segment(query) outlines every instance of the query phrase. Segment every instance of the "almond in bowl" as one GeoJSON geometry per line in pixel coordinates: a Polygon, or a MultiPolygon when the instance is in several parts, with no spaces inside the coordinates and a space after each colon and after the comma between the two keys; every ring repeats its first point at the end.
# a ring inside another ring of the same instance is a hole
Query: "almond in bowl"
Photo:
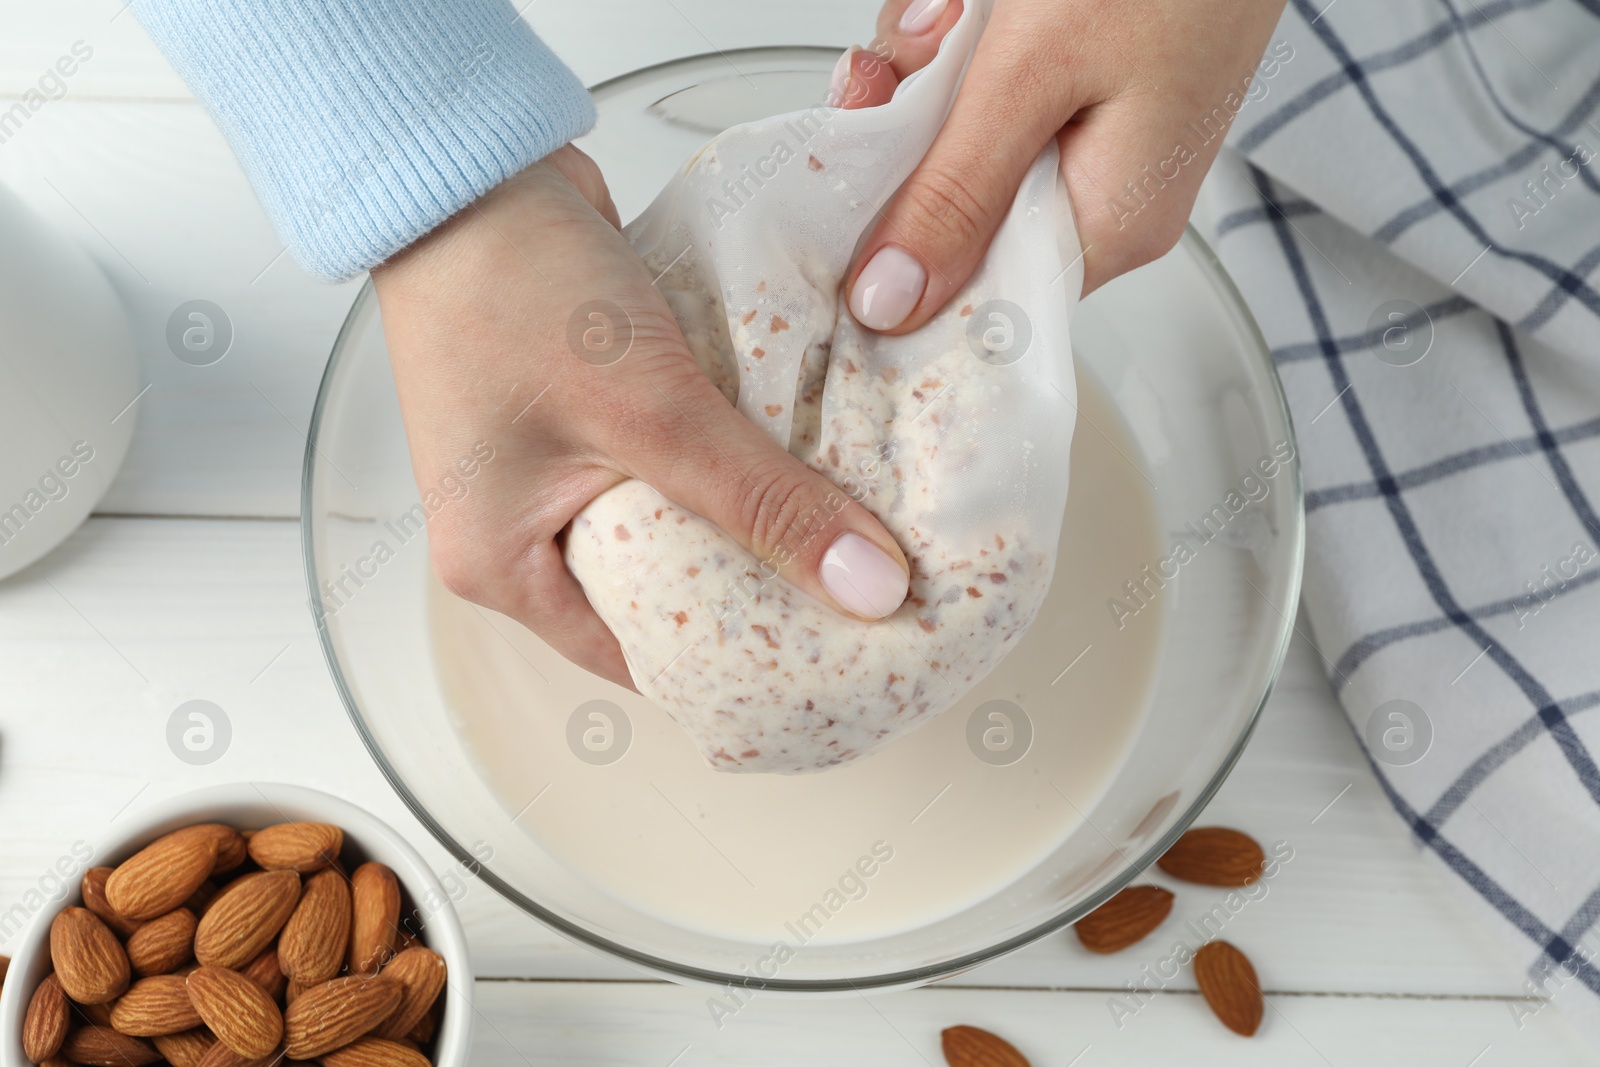
{"type": "Polygon", "coordinates": [[[97,864],[66,899],[41,911],[23,937],[0,997],[0,1067],[137,1067],[164,1062],[177,1067],[237,1067],[298,1061],[345,1067],[465,1067],[470,1045],[469,972],[464,935],[441,885],[421,857],[386,825],[336,797],[293,786],[244,784],[203,790],[159,805],[119,828],[119,842],[95,851],[97,864]]]}

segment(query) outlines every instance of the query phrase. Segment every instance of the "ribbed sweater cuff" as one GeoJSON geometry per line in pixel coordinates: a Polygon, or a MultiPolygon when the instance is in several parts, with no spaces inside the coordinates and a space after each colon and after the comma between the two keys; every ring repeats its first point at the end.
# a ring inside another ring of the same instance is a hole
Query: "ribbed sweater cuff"
{"type": "Polygon", "coordinates": [[[504,0],[138,0],[133,7],[146,29],[223,130],[285,245],[309,272],[331,280],[345,279],[385,260],[508,177],[591,128],[595,116],[583,85],[530,30],[504,0]]]}

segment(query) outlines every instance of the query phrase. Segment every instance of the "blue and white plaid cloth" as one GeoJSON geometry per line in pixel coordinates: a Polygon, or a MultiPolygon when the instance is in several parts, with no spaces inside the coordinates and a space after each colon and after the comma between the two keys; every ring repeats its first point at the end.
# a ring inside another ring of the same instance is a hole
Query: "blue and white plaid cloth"
{"type": "MultiPolygon", "coordinates": [[[[1600,668],[1600,88],[1600,0],[1292,0],[1275,37],[1277,65],[1263,67],[1203,194],[1214,240],[1269,340],[1293,410],[1309,495],[1305,605],[1315,643],[1387,795],[1420,842],[1467,887],[1527,966],[1529,992],[1567,1008],[1600,1040],[1600,668]]],[[[1544,1006],[1536,1001],[1513,1009],[1520,1019],[1544,1006]]]]}

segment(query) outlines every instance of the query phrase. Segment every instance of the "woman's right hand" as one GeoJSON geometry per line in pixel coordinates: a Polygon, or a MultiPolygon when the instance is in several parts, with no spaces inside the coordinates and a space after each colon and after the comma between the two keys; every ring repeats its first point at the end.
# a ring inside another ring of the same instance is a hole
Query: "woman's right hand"
{"type": "Polygon", "coordinates": [[[866,509],[782,449],[736,411],[698,367],[650,272],[621,235],[617,215],[597,166],[569,145],[505,182],[373,272],[417,482],[422,492],[466,485],[428,516],[432,564],[445,585],[457,594],[519,620],[568,659],[620,684],[632,685],[619,647],[564,564],[558,538],[571,519],[593,498],[626,478],[637,478],[722,528],[760,560],[772,560],[784,578],[821,601],[857,618],[878,619],[898,608],[907,590],[906,558],[891,536],[866,509]],[[811,524],[818,515],[830,517],[821,536],[811,524]]]}

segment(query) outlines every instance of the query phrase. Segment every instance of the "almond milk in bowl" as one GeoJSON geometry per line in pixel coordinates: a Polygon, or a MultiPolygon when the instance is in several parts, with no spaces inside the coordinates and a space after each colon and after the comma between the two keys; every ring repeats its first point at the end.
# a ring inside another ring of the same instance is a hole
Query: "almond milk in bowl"
{"type": "MultiPolygon", "coordinates": [[[[424,518],[471,495],[472,472],[495,460],[486,441],[455,483],[421,495],[413,482],[375,299],[364,290],[339,337],[319,394],[304,474],[304,543],[312,606],[331,669],[354,721],[378,763],[430,830],[510,900],[568,936],[669,978],[797,991],[844,991],[922,983],[984,962],[1077,920],[1129,881],[1195,818],[1239,755],[1280,666],[1297,600],[1304,521],[1293,435],[1267,351],[1238,295],[1202,241],[1190,231],[1172,253],[1094,293],[1073,321],[1079,397],[1068,497],[1053,583],[1038,620],[995,670],[950,710],[874,755],[822,772],[796,775],[718,773],[662,710],[563,661],[513,621],[452,597],[431,576],[424,518]]],[[[686,60],[632,74],[597,88],[600,124],[581,144],[603,167],[624,218],[637,213],[704,140],[738,122],[809,106],[824,95],[835,51],[762,49],[686,60]]]]}

